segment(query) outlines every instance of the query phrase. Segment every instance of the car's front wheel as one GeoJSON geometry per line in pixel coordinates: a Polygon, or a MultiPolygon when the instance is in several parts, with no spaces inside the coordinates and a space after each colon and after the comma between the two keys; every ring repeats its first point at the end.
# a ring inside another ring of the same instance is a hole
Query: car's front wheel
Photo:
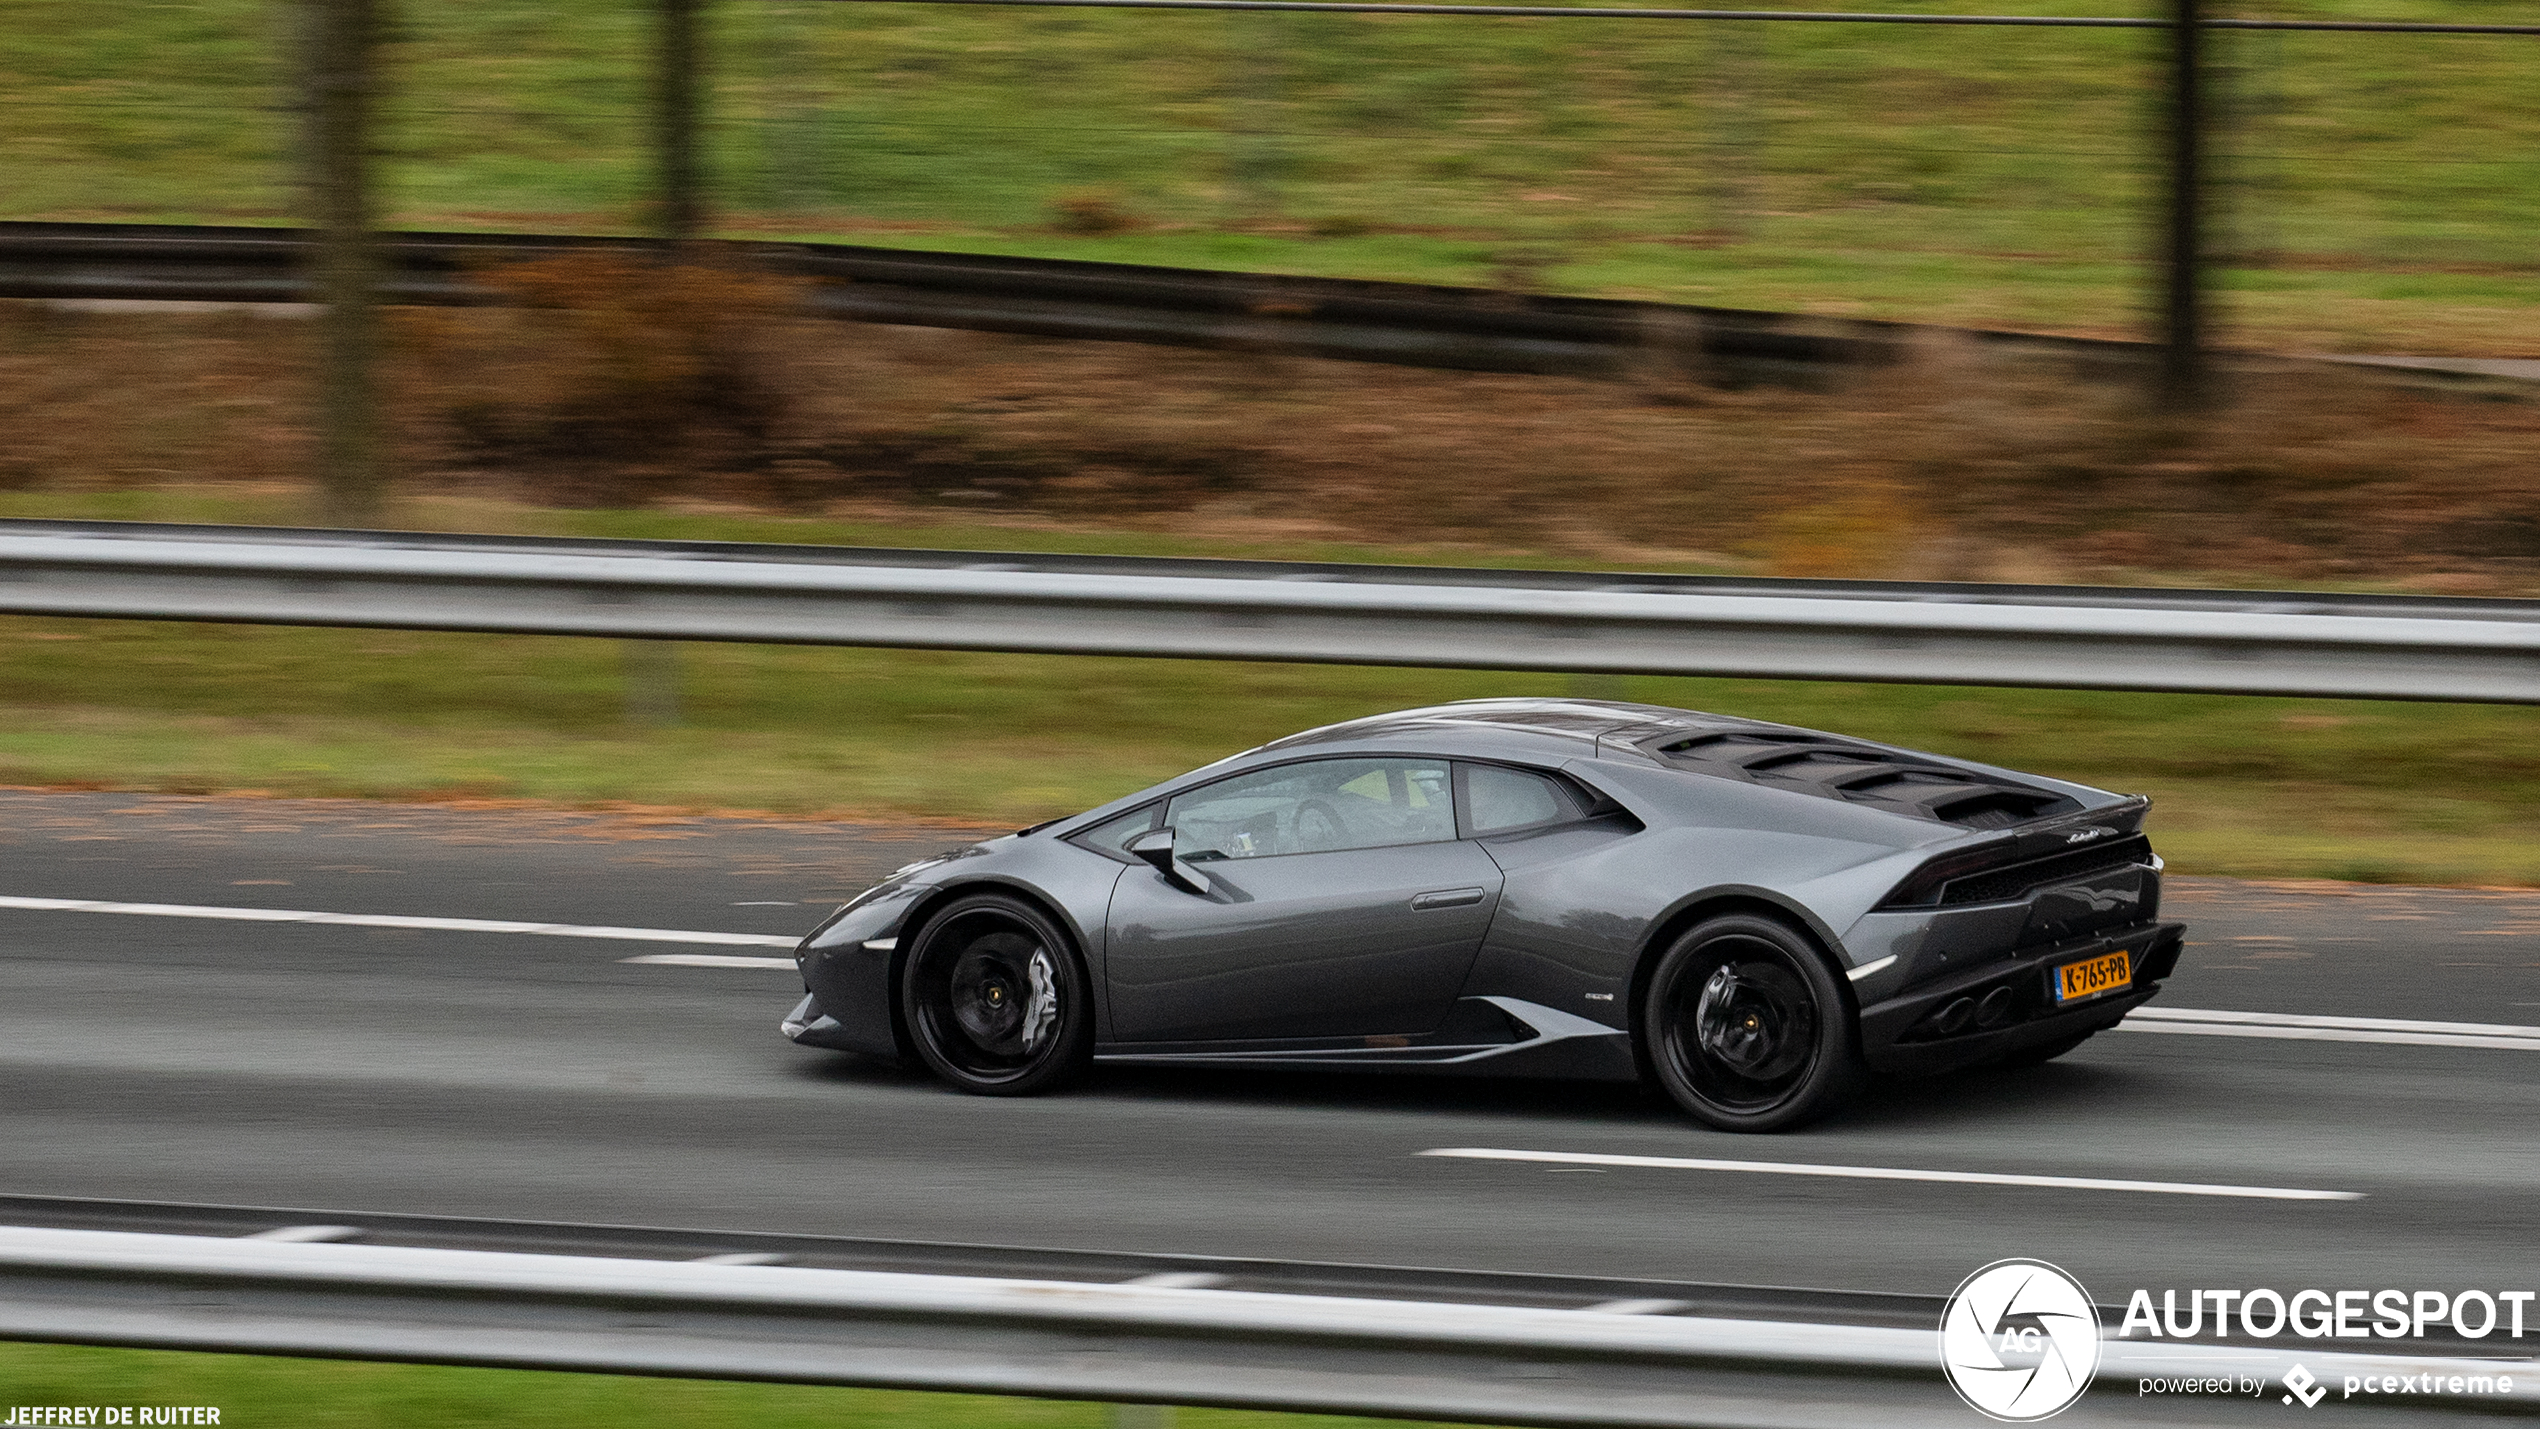
{"type": "Polygon", "coordinates": [[[1791,1128],[1823,1115],[1851,1095],[1861,1078],[1858,1041],[1844,987],[1804,935],[1773,918],[1739,914],[1709,919],[1678,937],[1663,954],[1646,987],[1641,1023],[1652,1068],[1663,1087],[1686,1112],[1708,1125],[1728,1131],[1767,1132],[1791,1128]]]}
{"type": "Polygon", "coordinates": [[[917,1051],[932,1071],[961,1090],[984,1095],[1027,1095],[1052,1089],[1080,1073],[1091,1060],[1093,1036],[1089,981],[1067,935],[1040,910],[1015,898],[985,893],[961,898],[934,914],[921,929],[904,965],[901,992],[903,1017],[917,1051]]]}

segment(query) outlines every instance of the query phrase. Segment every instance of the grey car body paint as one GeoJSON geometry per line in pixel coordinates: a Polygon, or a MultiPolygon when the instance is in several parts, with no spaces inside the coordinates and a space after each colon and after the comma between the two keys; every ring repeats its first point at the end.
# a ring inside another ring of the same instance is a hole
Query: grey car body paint
{"type": "Polygon", "coordinates": [[[2021,840],[2044,869],[2059,837],[2125,842],[2144,801],[2054,779],[1849,739],[1841,745],[1942,777],[1954,770],[2068,806],[2051,817],[1974,828],[1776,782],[1769,772],[1726,778],[1669,763],[1649,743],[1684,730],[1805,743],[1813,732],[1724,716],[1602,701],[1501,700],[1432,707],[1304,732],[1214,763],[1079,815],[910,866],[858,898],[805,939],[798,952],[808,996],[784,1024],[796,1041],[889,1058],[906,1054],[896,1015],[898,967],[930,909],[964,893],[999,892],[1043,905],[1075,939],[1095,990],[1097,1057],[1133,1062],[1633,1078],[1633,977],[1706,910],[1760,910],[1803,928],[1847,978],[1873,1068],[1931,1071],[2096,1029],[2149,998],[2177,954],[2176,925],[2157,923],[2158,860],[2112,861],[1999,898],[1951,906],[1881,906],[1932,859],[2021,840]],[[1227,777],[1285,762],[1398,756],[1512,766],[1560,776],[1597,806],[1579,817],[1524,830],[1376,849],[1178,864],[1206,881],[1207,894],[1182,891],[1149,866],[1069,841],[1111,819],[1227,777]],[[2028,988],[2047,963],[2103,946],[2130,948],[2143,974],[2128,992],[2077,1008],[2037,1007],[2015,1026],[1944,1039],[1927,1035],[1936,1000],[1990,984],[2028,988]]]}

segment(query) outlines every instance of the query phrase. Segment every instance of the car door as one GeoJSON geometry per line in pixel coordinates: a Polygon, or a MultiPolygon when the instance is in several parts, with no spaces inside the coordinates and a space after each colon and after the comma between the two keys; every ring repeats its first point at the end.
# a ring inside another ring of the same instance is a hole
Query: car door
{"type": "Polygon", "coordinates": [[[1444,1019],[1477,953],[1498,896],[1501,875],[1487,853],[1457,838],[1448,760],[1408,758],[1336,758],[1288,764],[1238,775],[1174,796],[1161,818],[1175,832],[1175,859],[1207,889],[1194,894],[1147,866],[1129,869],[1114,888],[1104,966],[1114,1041],[1175,1042],[1412,1035],[1432,1030],[1444,1019]]]}

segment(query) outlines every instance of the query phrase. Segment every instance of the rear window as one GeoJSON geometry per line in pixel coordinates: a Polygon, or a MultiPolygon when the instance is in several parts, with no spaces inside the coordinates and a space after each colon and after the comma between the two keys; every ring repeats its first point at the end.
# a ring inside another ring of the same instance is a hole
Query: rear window
{"type": "Polygon", "coordinates": [[[1470,835],[1478,836],[1574,819],[1582,813],[1574,797],[1560,781],[1549,776],[1501,766],[1473,764],[1464,766],[1467,819],[1470,835]]]}

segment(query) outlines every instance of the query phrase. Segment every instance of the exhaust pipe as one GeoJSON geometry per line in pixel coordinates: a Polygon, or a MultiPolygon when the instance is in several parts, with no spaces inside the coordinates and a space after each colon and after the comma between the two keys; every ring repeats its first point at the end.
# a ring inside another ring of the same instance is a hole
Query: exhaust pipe
{"type": "Polygon", "coordinates": [[[2014,997],[2013,990],[2008,986],[1999,986],[1987,993],[1975,1010],[1976,1021],[1981,1026],[1989,1028],[2002,1023],[2011,1014],[2014,997]]]}

